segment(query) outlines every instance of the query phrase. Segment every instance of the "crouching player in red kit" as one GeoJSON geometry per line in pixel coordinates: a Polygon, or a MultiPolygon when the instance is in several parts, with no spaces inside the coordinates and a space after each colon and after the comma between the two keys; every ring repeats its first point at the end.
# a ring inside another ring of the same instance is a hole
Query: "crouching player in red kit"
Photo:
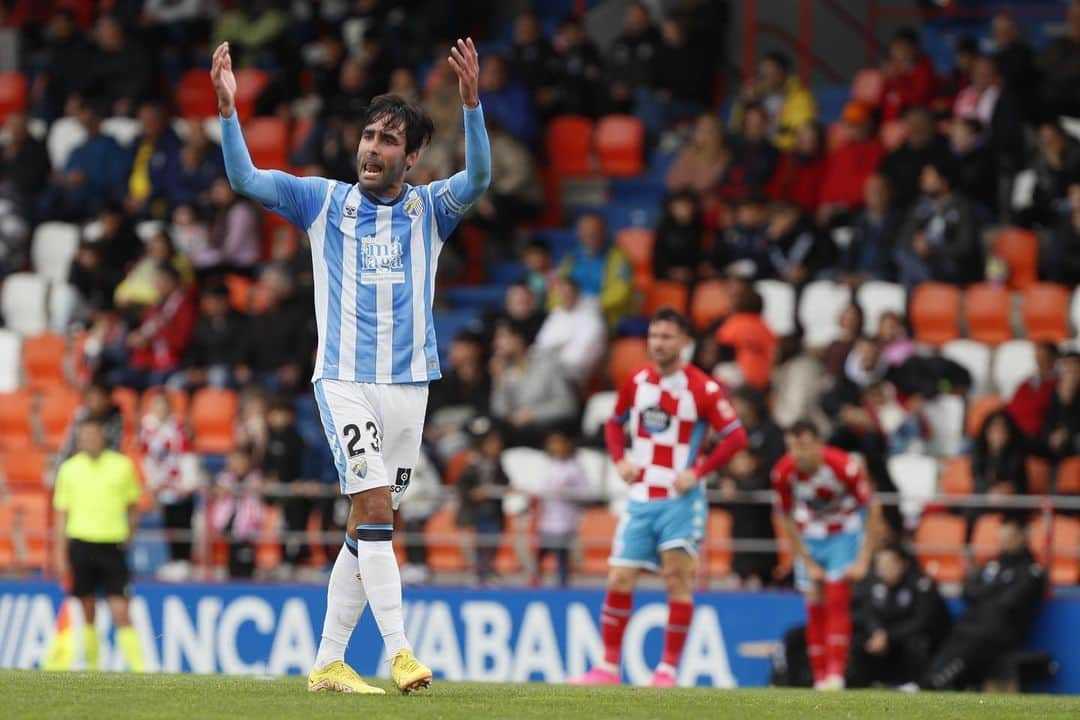
{"type": "Polygon", "coordinates": [[[815,426],[806,420],[790,426],[786,435],[788,451],[774,466],[772,480],[786,536],[795,558],[795,584],[805,597],[807,612],[806,639],[809,660],[816,689],[837,690],[843,688],[852,628],[850,612],[850,582],[864,577],[882,528],[880,505],[872,502],[872,491],[861,462],[839,449],[823,443],[815,426]]]}
{"type": "Polygon", "coordinates": [[[623,636],[631,615],[633,590],[642,569],[661,573],[667,587],[669,610],[662,659],[650,682],[653,687],[676,686],[677,667],[693,615],[692,590],[698,544],[704,535],[707,506],[702,479],[728,462],[749,440],[720,384],[696,367],[686,365],[681,358],[691,339],[691,327],[684,315],[665,307],[652,316],[648,333],[648,354],[653,363],[632,375],[619,392],[615,411],[605,430],[606,444],[620,476],[630,485],[629,502],[616,531],[610,565],[607,593],[601,615],[604,661],[571,684],[612,685],[621,683],[620,661],[623,636]],[[700,451],[710,427],[718,434],[716,448],[705,457],[700,451]],[[626,449],[626,433],[631,437],[630,450],[626,449]]]}

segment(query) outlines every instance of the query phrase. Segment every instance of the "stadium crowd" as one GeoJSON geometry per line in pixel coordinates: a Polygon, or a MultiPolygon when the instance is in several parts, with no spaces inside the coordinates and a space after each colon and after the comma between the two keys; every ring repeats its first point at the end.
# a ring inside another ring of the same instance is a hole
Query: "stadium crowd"
{"type": "MultiPolygon", "coordinates": [[[[0,22],[18,37],[19,71],[2,82],[23,88],[6,107],[0,158],[0,255],[9,385],[1,399],[4,492],[15,498],[43,493],[51,471],[74,450],[74,417],[100,420],[109,445],[139,459],[146,509],[154,509],[169,545],[162,577],[186,579],[194,561],[220,566],[232,577],[281,576],[324,563],[344,521],[308,381],[314,345],[312,270],[305,237],[232,191],[225,177],[207,68],[212,44],[228,39],[241,79],[240,113],[256,163],[353,182],[361,109],[384,90],[421,102],[435,120],[436,135],[407,179],[415,185],[445,176],[461,165],[460,102],[451,68],[435,61],[458,34],[484,37],[480,84],[492,145],[493,180],[443,254],[437,298],[445,377],[431,387],[423,456],[401,514],[408,582],[468,568],[458,542],[475,545],[474,571],[482,584],[518,562],[510,547],[534,517],[536,558],[523,563],[535,583],[551,554],[563,585],[579,569],[601,573],[614,523],[602,504],[620,495],[593,454],[616,387],[644,361],[645,317],[666,304],[689,312],[698,333],[693,361],[729,386],[751,443],[712,481],[715,527],[737,543],[707,555],[707,571],[751,587],[789,582],[790,566],[775,549],[743,551],[743,540],[773,539],[768,473],[785,448],[782,428],[810,416],[834,445],[862,454],[878,491],[984,497],[983,507],[889,508],[893,540],[994,546],[1019,521],[1020,538],[1000,547],[1029,562],[1027,510],[994,511],[998,498],[1080,493],[1080,359],[1065,311],[1080,279],[1080,144],[1063,118],[1080,116],[1080,2],[1068,5],[1065,34],[1036,53],[1008,14],[994,17],[989,37],[958,41],[949,73],[937,73],[911,29],[894,34],[880,66],[860,72],[837,118],[823,118],[814,88],[801,83],[788,56],[772,52],[724,101],[722,3],[686,2],[661,19],[641,3],[629,3],[616,36],[600,44],[569,8],[495,13],[483,2],[231,2],[217,15],[207,3],[56,1],[6,4],[0,22]],[[326,543],[309,541],[308,531],[334,529],[326,543]],[[575,537],[596,540],[602,547],[575,549],[575,537]],[[513,463],[529,455],[530,478],[513,463]]],[[[920,555],[918,564],[937,580],[960,582],[965,569],[960,557],[920,555]]],[[[855,616],[859,652],[879,654],[881,625],[866,607],[855,616]]],[[[912,561],[893,545],[874,580],[896,586],[912,561]]],[[[1076,513],[1055,515],[1054,542],[1075,551],[1080,539],[1076,513]]],[[[1080,558],[1066,553],[1050,562],[1053,582],[1080,583],[1080,558]]],[[[28,528],[49,522],[18,515],[28,528]]]]}

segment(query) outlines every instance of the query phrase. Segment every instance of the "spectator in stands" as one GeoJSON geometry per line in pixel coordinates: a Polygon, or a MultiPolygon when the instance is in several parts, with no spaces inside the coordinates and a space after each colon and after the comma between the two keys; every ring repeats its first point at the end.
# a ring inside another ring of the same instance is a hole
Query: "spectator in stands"
{"type": "Polygon", "coordinates": [[[79,91],[83,98],[99,99],[106,103],[109,114],[123,116],[132,114],[138,102],[144,99],[150,90],[154,65],[150,56],[134,36],[129,35],[118,18],[108,14],[101,14],[94,25],[93,39],[95,44],[88,60],[89,74],[79,91]]]}
{"type": "Polygon", "coordinates": [[[817,125],[810,123],[798,128],[794,134],[795,141],[792,150],[783,154],[780,158],[776,171],[768,187],[768,193],[773,199],[793,202],[805,213],[813,215],[818,209],[826,168],[821,129],[817,125]]]}
{"type": "Polygon", "coordinates": [[[667,17],[662,22],[660,28],[662,40],[652,61],[652,87],[638,90],[634,112],[644,123],[650,135],[655,136],[682,120],[689,119],[702,112],[711,99],[713,73],[709,72],[705,49],[689,40],[683,23],[673,17],[667,17]],[[697,72],[687,72],[685,68],[698,68],[697,72]]]}
{"type": "Polygon", "coordinates": [[[393,69],[389,76],[388,92],[399,95],[411,103],[419,104],[421,101],[420,89],[417,84],[417,80],[412,68],[401,66],[393,69]]]}
{"type": "Polygon", "coordinates": [[[113,296],[120,279],[120,275],[115,268],[105,263],[102,253],[102,248],[99,243],[83,241],[78,248],[68,273],[68,283],[78,292],[79,300],[72,319],[77,322],[87,322],[94,310],[113,308],[113,296]]]}
{"type": "Polygon", "coordinates": [[[251,579],[255,570],[255,544],[261,533],[266,507],[263,497],[263,478],[248,449],[239,445],[228,453],[224,470],[218,474],[212,487],[207,516],[211,531],[228,542],[228,574],[230,578],[251,579]]]}
{"type": "Polygon", "coordinates": [[[478,583],[483,587],[490,582],[495,569],[495,560],[505,524],[502,502],[509,480],[501,465],[501,456],[504,445],[501,433],[487,418],[477,418],[471,425],[476,451],[458,480],[457,487],[460,500],[456,522],[459,527],[474,529],[475,569],[478,583]]]}
{"type": "MultiPolygon", "coordinates": [[[[1028,454],[1028,444],[1023,432],[1006,411],[995,411],[984,420],[974,441],[971,451],[971,463],[974,493],[986,497],[991,506],[999,499],[1028,493],[1026,465],[1028,454]]],[[[965,512],[970,532],[979,516],[994,512],[992,507],[977,506],[965,508],[965,512]]]]}
{"type": "Polygon", "coordinates": [[[1001,669],[998,664],[1010,653],[1021,649],[1042,605],[1047,581],[1043,568],[1037,564],[1028,547],[1023,521],[1017,517],[1005,516],[998,533],[999,556],[983,566],[974,569],[964,586],[965,610],[930,662],[920,684],[924,689],[943,690],[948,689],[957,690],[980,683],[993,671],[1001,669]]]}
{"type": "Polygon", "coordinates": [[[50,162],[44,143],[29,135],[28,115],[20,110],[9,114],[4,125],[4,132],[7,136],[7,140],[0,149],[0,198],[11,200],[15,205],[18,214],[26,218],[31,217],[38,196],[46,186],[50,175],[50,162]]]}
{"type": "Polygon", "coordinates": [[[539,447],[548,433],[554,429],[574,424],[578,407],[578,398],[571,385],[561,371],[555,359],[538,351],[529,351],[524,328],[513,322],[503,322],[497,328],[494,340],[494,355],[491,362],[492,391],[490,407],[493,415],[503,426],[507,443],[512,446],[521,445],[539,447]]]}
{"type": "Polygon", "coordinates": [[[1042,72],[1041,96],[1044,114],[1048,117],[1063,115],[1076,117],[1080,115],[1080,100],[1077,96],[1076,88],[1080,85],[1080,2],[1072,0],[1067,9],[1065,35],[1054,40],[1045,48],[1039,60],[1039,65],[1042,72]]]}
{"type": "Polygon", "coordinates": [[[818,224],[827,225],[833,217],[846,215],[863,207],[868,179],[876,172],[884,153],[883,147],[873,131],[870,109],[863,103],[853,101],[846,104],[842,112],[842,121],[850,139],[829,152],[819,197],[820,207],[818,214],[818,224]]]}
{"type": "Polygon", "coordinates": [[[1080,142],[1068,135],[1058,121],[1045,121],[1038,128],[1038,149],[1033,167],[1036,181],[1028,220],[1034,224],[1053,227],[1067,208],[1068,185],[1080,176],[1080,142]]]}
{"type": "Polygon", "coordinates": [[[759,193],[764,191],[774,174],[779,157],[779,152],[768,136],[767,116],[764,107],[760,105],[749,105],[743,110],[741,134],[733,140],[733,167],[723,182],[722,193],[728,197],[737,197],[743,193],[759,193]]]}
{"type": "Polygon", "coordinates": [[[265,455],[269,439],[269,427],[267,419],[269,408],[269,400],[266,392],[257,387],[251,387],[242,391],[239,397],[237,414],[234,427],[234,434],[237,445],[245,447],[257,465],[261,463],[265,455]]]}
{"type": "Polygon", "coordinates": [[[1063,356],[1058,362],[1058,375],[1054,395],[1046,414],[1041,437],[1042,445],[1047,449],[1052,460],[1057,461],[1080,455],[1080,353],[1073,351],[1063,356]]]}
{"type": "MultiPolygon", "coordinates": [[[[758,541],[774,539],[774,529],[772,521],[772,509],[767,502],[740,502],[736,500],[737,494],[753,492],[763,493],[771,491],[769,472],[770,465],[766,462],[760,450],[749,447],[739,451],[720,472],[720,486],[722,498],[732,517],[731,539],[736,543],[748,540],[758,541]]],[[[777,555],[775,551],[754,550],[750,551],[735,550],[732,560],[732,571],[745,589],[754,590],[773,583],[777,564],[777,555]]],[[[783,439],[781,435],[781,456],[783,453],[783,439]]]]}
{"type": "Polygon", "coordinates": [[[267,418],[268,431],[266,449],[261,461],[261,473],[266,481],[279,486],[271,496],[282,508],[286,536],[282,545],[283,557],[282,575],[287,578],[294,572],[296,568],[310,558],[310,547],[306,537],[308,522],[313,509],[312,490],[318,490],[302,478],[302,466],[305,443],[296,426],[294,407],[289,397],[278,396],[269,403],[267,418]]]}
{"type": "Polygon", "coordinates": [[[233,371],[241,358],[241,347],[237,340],[243,337],[246,331],[244,318],[230,307],[228,289],[222,284],[214,284],[203,289],[200,302],[200,311],[191,340],[184,357],[184,370],[169,381],[170,386],[191,390],[207,386],[222,388],[235,387],[233,371]]]}
{"type": "MultiPolygon", "coordinates": [[[[526,146],[489,119],[487,123],[492,157],[491,180],[487,191],[476,200],[468,220],[490,231],[490,242],[496,246],[507,247],[513,245],[515,229],[538,216],[544,201],[543,191],[533,158],[526,146]]],[[[464,162],[464,135],[458,147],[459,161],[464,162]]]]}
{"type": "Polygon", "coordinates": [[[113,402],[108,384],[96,379],[91,381],[83,391],[83,403],[76,410],[57,454],[57,465],[71,457],[77,452],[77,430],[82,421],[92,419],[98,422],[105,434],[107,448],[118,451],[123,447],[124,420],[119,407],[113,402]]]}
{"type": "MultiPolygon", "coordinates": [[[[605,219],[600,213],[589,211],[580,217],[576,225],[576,233],[579,244],[565,258],[560,269],[564,276],[574,281],[582,295],[596,300],[609,328],[615,328],[619,321],[630,312],[634,301],[631,265],[622,249],[610,243],[605,219]]],[[[549,297],[549,306],[554,301],[549,297]]]]}
{"type": "MultiPolygon", "coordinates": [[[[533,238],[526,246],[522,255],[522,261],[525,271],[520,283],[533,293],[533,297],[528,312],[521,312],[519,319],[524,319],[525,316],[534,316],[537,332],[544,315],[540,309],[548,306],[548,297],[549,286],[554,273],[552,267],[551,249],[543,239],[533,238]]],[[[510,312],[510,291],[508,287],[507,308],[510,312]]],[[[525,307],[524,303],[520,302],[519,307],[525,307]]],[[[530,338],[535,336],[534,332],[530,338]]]]}
{"type": "Polygon", "coordinates": [[[985,141],[994,154],[995,165],[992,177],[996,180],[998,166],[1012,175],[1022,166],[1025,151],[1022,123],[1022,114],[1017,94],[1005,87],[995,62],[991,57],[981,56],[976,59],[972,69],[971,84],[959,93],[954,104],[954,116],[963,119],[974,119],[980,122],[985,133],[985,141]]]}
{"type": "Polygon", "coordinates": [[[781,339],[778,346],[777,361],[772,378],[772,395],[774,399],[772,406],[772,416],[777,424],[784,428],[800,419],[811,416],[819,417],[821,412],[816,403],[822,390],[823,380],[826,376],[821,362],[814,353],[803,350],[801,334],[794,334],[781,339]]]}
{"type": "Polygon", "coordinates": [[[141,389],[164,384],[169,377],[178,370],[192,336],[198,311],[194,297],[183,284],[179,273],[171,263],[163,262],[156,267],[155,284],[158,302],[144,310],[139,324],[128,336],[126,342],[129,352],[128,368],[116,369],[112,379],[115,384],[141,389]]]}
{"type": "Polygon", "coordinates": [[[136,232],[132,218],[124,212],[121,204],[117,201],[105,204],[97,216],[97,224],[101,235],[94,241],[101,249],[103,260],[116,272],[122,274],[128,270],[132,264],[150,250],[151,243],[145,245],[136,232]]]}
{"type": "Polygon", "coordinates": [[[271,265],[264,270],[259,282],[265,293],[266,308],[252,317],[243,343],[244,349],[242,360],[236,371],[236,379],[241,386],[253,382],[272,392],[296,391],[304,380],[310,358],[312,341],[307,308],[295,297],[292,280],[282,267],[271,265]]]}
{"type": "Polygon", "coordinates": [[[762,107],[767,117],[768,134],[775,146],[787,152],[796,147],[796,134],[799,128],[817,121],[817,107],[813,95],[791,71],[791,60],[786,54],[771,51],[760,62],[756,81],[744,85],[739,97],[732,109],[730,124],[732,131],[745,133],[744,116],[748,106],[757,105],[762,107]]]}
{"type": "Polygon", "coordinates": [[[722,347],[727,346],[734,350],[735,361],[738,365],[745,383],[756,390],[763,391],[768,389],[775,356],[777,341],[771,330],[762,317],[763,303],[761,296],[755,290],[740,296],[736,302],[733,313],[723,323],[716,332],[716,340],[722,347]]]}
{"type": "Polygon", "coordinates": [[[835,249],[830,239],[819,233],[817,229],[793,202],[781,201],[774,204],[766,232],[769,241],[768,266],[762,271],[759,267],[759,275],[778,278],[797,287],[801,286],[810,281],[819,273],[827,269],[834,261],[835,249]]]}
{"type": "Polygon", "coordinates": [[[886,156],[881,162],[880,171],[888,180],[894,204],[899,210],[906,212],[918,199],[921,186],[920,178],[926,165],[949,155],[948,142],[937,133],[931,113],[926,107],[916,106],[906,112],[903,119],[907,127],[906,140],[901,146],[886,156]]]}
{"type": "Polygon", "coordinates": [[[192,542],[192,522],[195,504],[194,494],[199,484],[198,473],[189,461],[190,446],[182,422],[173,415],[169,399],[162,391],[150,397],[149,407],[140,421],[138,443],[142,474],[146,487],[154,496],[156,504],[161,508],[163,524],[169,548],[169,561],[159,568],[158,576],[163,579],[181,581],[189,578],[192,542]]]}
{"type": "Polygon", "coordinates": [[[75,15],[70,8],[56,7],[50,14],[42,34],[41,62],[31,90],[35,116],[39,116],[50,122],[61,116],[75,114],[80,100],[79,96],[87,84],[90,71],[90,48],[77,26],[75,15]]]}
{"type": "Polygon", "coordinates": [[[448,364],[440,381],[431,385],[424,430],[425,440],[438,461],[445,464],[456,454],[467,448],[470,444],[466,431],[467,426],[474,418],[488,416],[491,393],[491,381],[485,364],[483,338],[478,334],[466,331],[458,334],[450,345],[448,364]]]}
{"type": "Polygon", "coordinates": [[[881,353],[882,359],[889,368],[899,367],[917,351],[917,344],[909,337],[903,317],[897,312],[890,310],[885,312],[880,316],[877,331],[877,338],[882,348],[881,353]]]}
{"type": "Polygon", "coordinates": [[[156,102],[142,104],[138,112],[140,131],[132,146],[125,204],[128,212],[137,217],[163,219],[167,217],[177,190],[180,172],[180,140],[169,124],[165,109],[156,102]]]}
{"type": "Polygon", "coordinates": [[[695,192],[704,200],[706,195],[713,192],[718,184],[731,167],[731,152],[725,141],[722,125],[715,115],[710,113],[699,116],[695,124],[692,136],[679,151],[667,173],[665,182],[669,191],[689,190],[695,192]]]}
{"type": "Polygon", "coordinates": [[[204,278],[228,273],[252,276],[261,257],[261,239],[259,229],[260,215],[251,202],[233,191],[226,177],[220,176],[214,180],[210,190],[210,200],[212,204],[212,220],[206,246],[190,256],[200,276],[204,278]]]}
{"type": "Polygon", "coordinates": [[[43,199],[42,216],[57,219],[77,221],[83,220],[98,212],[107,205],[121,200],[125,191],[125,152],[112,137],[100,133],[102,117],[100,110],[91,103],[85,103],[78,109],[78,120],[86,134],[86,140],[72,150],[63,168],[54,172],[49,191],[43,199]]]}
{"type": "Polygon", "coordinates": [[[1052,401],[1056,380],[1056,364],[1060,354],[1056,345],[1050,341],[1035,344],[1035,354],[1036,373],[1018,386],[1009,402],[1007,409],[1011,418],[1027,437],[1037,437],[1042,430],[1046,417],[1046,413],[1052,401]]]}
{"type": "Polygon", "coordinates": [[[652,268],[656,280],[676,282],[691,286],[695,278],[701,257],[701,247],[705,236],[700,201],[696,194],[687,190],[673,192],[665,200],[664,212],[655,232],[652,268]]]}
{"type": "Polygon", "coordinates": [[[554,59],[554,78],[551,90],[554,94],[552,111],[558,114],[581,115],[593,118],[598,115],[605,101],[602,97],[603,62],[596,46],[588,37],[579,19],[569,16],[560,23],[553,39],[553,44],[556,55],[554,59]]]}
{"type": "Polygon", "coordinates": [[[244,0],[218,16],[212,29],[211,45],[216,46],[225,41],[230,42],[237,67],[248,67],[274,65],[278,59],[280,46],[287,42],[288,14],[281,5],[270,0],[244,0]]]}
{"type": "MultiPolygon", "coordinates": [[[[858,433],[872,429],[880,433],[880,428],[875,417],[866,408],[864,393],[882,380],[887,369],[881,357],[881,348],[876,338],[861,334],[856,339],[853,347],[845,359],[841,373],[830,390],[821,396],[820,405],[827,416],[839,418],[842,426],[858,433]]],[[[884,450],[884,437],[880,442],[884,450]]]]}
{"type": "Polygon", "coordinates": [[[605,69],[607,73],[609,112],[628,113],[632,110],[637,90],[646,90],[652,84],[653,63],[662,44],[662,37],[652,18],[650,11],[644,2],[634,0],[626,6],[623,30],[616,38],[609,51],[605,69]]]}
{"type": "Polygon", "coordinates": [[[1038,104],[1039,74],[1031,46],[1023,39],[1021,31],[1015,19],[1006,13],[1000,13],[992,19],[991,34],[994,45],[993,58],[1003,80],[1004,87],[1016,95],[1021,114],[1026,118],[1034,112],[1038,104]]]}
{"type": "Polygon", "coordinates": [[[987,220],[993,217],[997,207],[998,183],[998,167],[993,151],[987,142],[981,121],[973,117],[957,117],[951,123],[950,141],[952,161],[956,169],[957,190],[971,199],[980,215],[987,220]]]}
{"type": "Polygon", "coordinates": [[[551,88],[555,60],[554,51],[543,33],[537,15],[532,12],[522,12],[513,19],[512,42],[507,53],[507,64],[510,74],[524,85],[542,112],[546,112],[551,105],[551,88]]]}
{"type": "MultiPolygon", "coordinates": [[[[937,76],[937,99],[944,99],[950,106],[958,93],[970,84],[972,70],[975,60],[980,54],[979,41],[973,35],[963,35],[956,39],[953,51],[953,58],[952,69],[944,76],[937,76]]],[[[935,107],[941,109],[941,104],[935,101],[935,107]]]]}
{"type": "MultiPolygon", "coordinates": [[[[483,332],[484,345],[489,344],[494,335],[495,327],[500,320],[509,319],[522,325],[527,333],[527,341],[531,346],[542,326],[546,316],[542,310],[536,294],[529,283],[527,274],[526,279],[509,285],[506,291],[503,309],[490,315],[486,318],[483,332]]],[[[546,279],[543,288],[547,290],[546,279]]],[[[555,295],[550,298],[554,301],[555,295]]]]}
{"type": "Polygon", "coordinates": [[[826,373],[833,379],[837,379],[841,377],[847,358],[854,348],[857,340],[862,336],[864,321],[863,311],[858,304],[853,303],[844,307],[837,319],[839,330],[839,336],[827,346],[822,356],[826,373]]]}
{"type": "Polygon", "coordinates": [[[946,157],[936,157],[923,167],[920,181],[922,196],[910,211],[900,232],[894,257],[898,267],[900,282],[909,288],[921,282],[932,281],[964,284],[979,281],[984,273],[979,223],[969,200],[955,191],[955,174],[946,157]]]}
{"type": "Polygon", "coordinates": [[[896,235],[904,218],[892,208],[887,180],[883,176],[875,174],[868,178],[864,188],[865,208],[853,218],[850,239],[846,246],[839,248],[838,267],[842,281],[855,287],[869,280],[892,281],[895,276],[893,257],[896,235]]]}
{"type": "Polygon", "coordinates": [[[594,298],[582,294],[575,281],[568,277],[560,277],[553,288],[559,304],[548,314],[535,339],[534,349],[555,359],[561,372],[579,389],[585,388],[604,352],[607,337],[604,319],[594,298]]]}
{"type": "Polygon", "coordinates": [[[948,631],[951,621],[947,606],[934,581],[920,570],[918,563],[897,544],[887,544],[875,552],[872,575],[854,587],[852,606],[853,637],[846,681],[846,687],[859,688],[881,685],[896,687],[917,681],[924,671],[935,649],[948,631]]]}
{"type": "Polygon", "coordinates": [[[922,51],[917,31],[911,28],[901,28],[893,36],[889,44],[889,56],[883,67],[885,81],[882,102],[882,121],[887,122],[899,119],[910,108],[930,105],[934,95],[934,74],[932,65],[929,59],[922,51]]]}
{"type": "Polygon", "coordinates": [[[767,206],[765,200],[757,195],[752,195],[741,200],[737,203],[733,214],[734,222],[714,243],[711,255],[706,260],[701,270],[703,277],[715,277],[727,269],[738,270],[746,277],[765,276],[770,268],[768,255],[769,249],[769,240],[767,234],[767,206]]]}
{"type": "Polygon", "coordinates": [[[1072,287],[1080,283],[1080,181],[1070,183],[1068,194],[1068,207],[1057,225],[1046,252],[1042,254],[1040,275],[1051,281],[1072,287]]]}
{"type": "Polygon", "coordinates": [[[444,503],[446,491],[438,471],[422,446],[412,473],[408,491],[408,501],[402,504],[396,514],[400,515],[405,533],[403,540],[406,560],[401,569],[402,582],[406,584],[422,585],[428,583],[431,577],[431,570],[428,564],[428,547],[423,532],[428,520],[435,514],[444,503]]]}
{"type": "Polygon", "coordinates": [[[324,115],[334,124],[348,124],[358,117],[363,117],[363,109],[370,103],[372,96],[377,92],[364,64],[355,58],[347,57],[341,63],[338,82],[335,91],[325,99],[324,115]]]}
{"type": "Polygon", "coordinates": [[[544,442],[549,464],[536,492],[538,540],[533,580],[533,585],[539,585],[543,574],[543,562],[549,554],[556,558],[558,583],[560,587],[569,587],[571,549],[579,529],[582,502],[587,499],[588,481],[581,463],[576,459],[573,438],[569,433],[556,431],[549,434],[544,442]]]}
{"type": "Polygon", "coordinates": [[[182,286],[189,284],[193,278],[193,272],[187,258],[177,252],[170,236],[163,230],[158,230],[146,241],[144,256],[134,263],[115,290],[114,299],[116,306],[124,310],[129,317],[137,317],[142,309],[157,304],[162,298],[157,280],[159,266],[165,263],[175,270],[182,286]]]}
{"type": "Polygon", "coordinates": [[[533,146],[537,138],[536,117],[532,102],[527,90],[510,75],[505,60],[497,54],[487,54],[481,61],[479,81],[480,99],[485,109],[486,116],[515,138],[529,147],[533,146]]]}
{"type": "Polygon", "coordinates": [[[210,189],[215,179],[224,175],[224,164],[221,148],[208,139],[203,123],[197,120],[186,121],[187,133],[179,153],[179,162],[175,187],[170,200],[174,208],[184,204],[190,204],[203,209],[210,205],[210,189]]]}
{"type": "Polygon", "coordinates": [[[732,404],[748,435],[748,449],[757,455],[766,471],[771,468],[785,451],[784,433],[771,416],[769,410],[765,394],[748,386],[743,386],[736,389],[730,396],[732,404]]]}

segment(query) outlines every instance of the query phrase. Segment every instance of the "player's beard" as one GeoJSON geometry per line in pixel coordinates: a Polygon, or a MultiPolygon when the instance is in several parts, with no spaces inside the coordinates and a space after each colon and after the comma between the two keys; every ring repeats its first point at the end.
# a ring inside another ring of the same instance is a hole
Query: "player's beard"
{"type": "Polygon", "coordinates": [[[365,176],[364,169],[367,159],[359,159],[357,165],[358,180],[363,190],[379,197],[388,198],[390,188],[404,181],[404,159],[399,163],[389,163],[381,160],[377,162],[381,168],[376,178],[365,176]]]}

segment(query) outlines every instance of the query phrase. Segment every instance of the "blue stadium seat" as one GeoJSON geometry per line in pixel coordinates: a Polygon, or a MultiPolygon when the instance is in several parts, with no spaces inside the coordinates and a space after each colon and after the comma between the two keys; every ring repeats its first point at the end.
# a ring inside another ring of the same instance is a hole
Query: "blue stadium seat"
{"type": "Polygon", "coordinates": [[[488,277],[491,284],[505,286],[518,281],[524,276],[526,271],[523,263],[519,261],[499,261],[492,264],[489,268],[488,277]]]}
{"type": "Polygon", "coordinates": [[[475,311],[490,308],[497,308],[503,305],[505,293],[505,286],[500,284],[489,284],[476,286],[462,286],[450,288],[443,292],[443,296],[455,310],[466,310],[475,311]]]}
{"type": "Polygon", "coordinates": [[[662,203],[666,190],[663,180],[644,176],[639,178],[612,178],[609,183],[609,192],[613,201],[620,203],[632,203],[649,206],[658,206],[662,203]]]}
{"type": "Polygon", "coordinates": [[[168,546],[160,533],[163,527],[163,521],[161,515],[155,511],[143,514],[140,518],[138,528],[140,532],[136,533],[128,553],[129,565],[135,575],[153,575],[164,564],[169,560],[168,546]],[[151,533],[141,532],[147,530],[151,533]]]}
{"type": "Polygon", "coordinates": [[[850,83],[841,85],[817,85],[812,89],[818,104],[818,121],[823,127],[840,119],[843,107],[850,97],[850,83]]]}
{"type": "Polygon", "coordinates": [[[573,223],[577,221],[585,212],[599,212],[604,216],[609,232],[613,234],[621,229],[629,227],[654,228],[659,221],[662,210],[659,203],[648,204],[629,202],[614,202],[604,206],[585,206],[573,209],[573,223]]]}
{"type": "Polygon", "coordinates": [[[457,334],[464,330],[480,330],[480,321],[478,313],[474,310],[436,311],[433,316],[436,332],[440,361],[445,364],[450,345],[457,334]]]}
{"type": "Polygon", "coordinates": [[[577,242],[575,232],[572,228],[557,228],[553,229],[534,230],[532,237],[543,241],[547,244],[551,251],[553,264],[557,265],[565,254],[577,246],[577,242]]]}

